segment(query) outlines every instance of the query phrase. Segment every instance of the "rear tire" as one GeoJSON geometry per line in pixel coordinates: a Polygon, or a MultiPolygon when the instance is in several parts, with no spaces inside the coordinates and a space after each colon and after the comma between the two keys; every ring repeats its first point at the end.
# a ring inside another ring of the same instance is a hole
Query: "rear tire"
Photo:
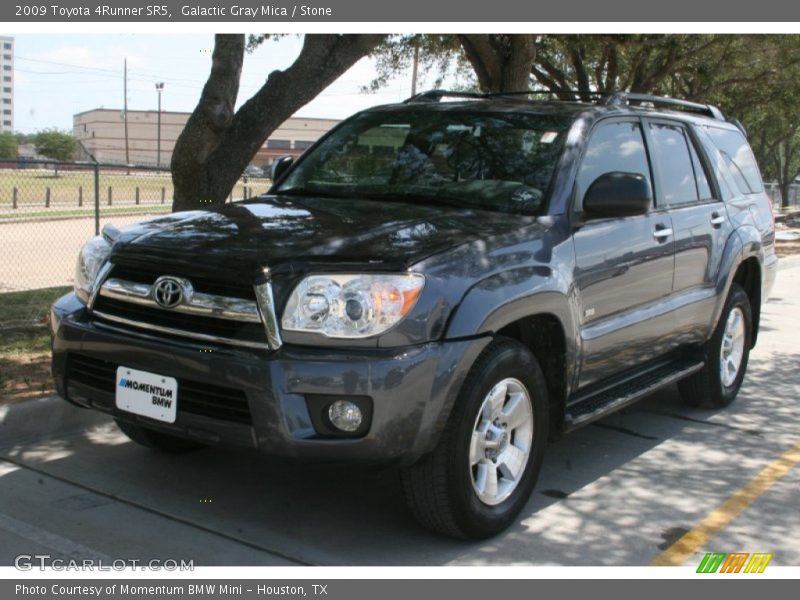
{"type": "Polygon", "coordinates": [[[749,298],[745,292],[738,284],[733,283],[729,295],[715,331],[708,343],[707,361],[702,370],[679,382],[679,389],[686,404],[695,407],[721,408],[730,405],[736,397],[742,384],[746,371],[752,339],[752,314],[749,298]]]}
{"type": "Polygon", "coordinates": [[[524,507],[533,489],[541,467],[548,430],[548,396],[544,377],[534,356],[525,346],[512,339],[498,338],[489,345],[477,360],[467,377],[437,446],[433,452],[402,472],[402,481],[407,502],[416,519],[424,526],[436,532],[463,539],[484,539],[497,534],[509,526],[524,507]]]}
{"type": "Polygon", "coordinates": [[[206,447],[201,443],[162,433],[142,426],[117,419],[115,421],[120,430],[132,441],[142,446],[165,453],[186,453],[206,447]]]}

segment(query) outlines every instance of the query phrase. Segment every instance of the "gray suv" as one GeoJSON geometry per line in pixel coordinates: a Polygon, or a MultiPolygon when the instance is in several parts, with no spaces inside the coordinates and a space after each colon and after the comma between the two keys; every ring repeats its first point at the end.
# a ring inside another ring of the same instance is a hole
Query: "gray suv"
{"type": "Polygon", "coordinates": [[[580,427],[676,381],[688,404],[724,407],[736,397],[758,334],[760,312],[775,277],[774,224],[769,201],[742,127],[710,105],[619,92],[590,103],[531,100],[528,94],[477,95],[433,91],[399,104],[368,109],[343,122],[295,161],[288,157],[274,162],[272,189],[264,196],[212,208],[168,215],[118,230],[109,226],[81,250],[73,291],[52,307],[53,371],[59,395],[75,405],[108,413],[133,441],[163,451],[184,451],[207,445],[239,446],[300,461],[395,464],[400,469],[409,506],[421,523],[436,531],[464,538],[484,538],[505,529],[519,515],[535,484],[549,437],[580,427]]]}

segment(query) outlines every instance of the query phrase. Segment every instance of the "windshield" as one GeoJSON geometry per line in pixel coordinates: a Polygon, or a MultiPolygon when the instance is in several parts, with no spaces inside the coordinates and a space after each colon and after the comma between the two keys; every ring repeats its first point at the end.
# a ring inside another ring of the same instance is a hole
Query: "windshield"
{"type": "Polygon", "coordinates": [[[486,114],[457,110],[419,110],[398,112],[370,112],[355,117],[338,128],[295,168],[276,191],[285,194],[354,197],[444,204],[514,213],[537,214],[544,208],[545,197],[571,120],[562,116],[527,114],[486,114]]]}

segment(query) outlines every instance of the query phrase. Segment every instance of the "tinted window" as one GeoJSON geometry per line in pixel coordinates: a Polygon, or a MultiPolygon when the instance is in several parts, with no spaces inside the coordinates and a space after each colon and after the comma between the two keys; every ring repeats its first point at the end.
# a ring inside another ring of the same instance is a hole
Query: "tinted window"
{"type": "Polygon", "coordinates": [[[367,112],[346,121],[312,151],[280,186],[279,193],[358,197],[425,204],[444,204],[514,213],[535,214],[543,209],[547,193],[571,120],[561,116],[515,113],[482,113],[459,109],[444,110],[410,109],[406,110],[367,112]]]}
{"type": "Polygon", "coordinates": [[[762,191],[761,177],[753,154],[744,136],[737,130],[730,130],[713,127],[705,127],[706,131],[716,147],[722,155],[732,176],[736,181],[742,193],[756,193],[762,191]]]}
{"type": "Polygon", "coordinates": [[[622,172],[639,174],[643,176],[650,182],[650,173],[641,129],[638,123],[628,122],[615,122],[602,124],[595,129],[587,145],[577,179],[577,198],[582,199],[589,186],[601,175],[611,172],[622,172]]]}
{"type": "Polygon", "coordinates": [[[658,170],[660,199],[667,204],[677,204],[694,202],[698,200],[698,193],[694,175],[694,171],[685,136],[681,128],[669,125],[650,123],[650,132],[653,143],[652,156],[658,170]]]}
{"type": "Polygon", "coordinates": [[[699,197],[702,200],[712,199],[713,195],[705,169],[699,157],[692,141],[687,139],[688,143],[695,175],[699,197]]]}

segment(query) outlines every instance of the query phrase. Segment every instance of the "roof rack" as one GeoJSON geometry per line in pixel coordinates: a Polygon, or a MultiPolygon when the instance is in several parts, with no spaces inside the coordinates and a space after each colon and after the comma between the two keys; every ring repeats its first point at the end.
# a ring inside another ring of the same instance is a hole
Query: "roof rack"
{"type": "MultiPolygon", "coordinates": [[[[583,97],[590,96],[596,98],[597,103],[607,106],[621,106],[645,104],[650,104],[657,108],[673,108],[706,116],[722,121],[729,121],[720,109],[713,105],[700,103],[660,96],[622,91],[609,93],[603,92],[577,90],[569,93],[583,97]]],[[[557,92],[538,90],[488,93],[453,91],[438,89],[433,89],[416,94],[405,100],[404,103],[428,102],[438,102],[445,98],[481,99],[498,98],[512,96],[548,95],[557,95],[557,92]]],[[[741,124],[734,123],[741,129],[741,124]]]]}
{"type": "Polygon", "coordinates": [[[434,89],[418,93],[405,100],[404,103],[423,102],[439,102],[442,98],[446,97],[463,98],[478,99],[486,97],[486,95],[481,93],[469,92],[450,91],[438,89],[434,89]]]}
{"type": "Polygon", "coordinates": [[[638,93],[624,92],[615,92],[606,98],[604,104],[608,106],[615,106],[628,105],[632,103],[647,103],[651,104],[655,107],[676,108],[689,112],[693,112],[711,117],[717,120],[726,121],[725,117],[721,110],[715,106],[709,104],[705,104],[665,97],[638,93]]]}
{"type": "MultiPolygon", "coordinates": [[[[482,99],[512,96],[549,95],[557,96],[558,92],[546,90],[535,90],[487,93],[451,91],[439,89],[434,89],[419,93],[405,100],[404,103],[423,102],[437,102],[446,97],[472,99],[482,99]]],[[[590,91],[573,91],[572,94],[577,95],[588,95],[600,98],[607,96],[606,93],[590,91]]]]}

